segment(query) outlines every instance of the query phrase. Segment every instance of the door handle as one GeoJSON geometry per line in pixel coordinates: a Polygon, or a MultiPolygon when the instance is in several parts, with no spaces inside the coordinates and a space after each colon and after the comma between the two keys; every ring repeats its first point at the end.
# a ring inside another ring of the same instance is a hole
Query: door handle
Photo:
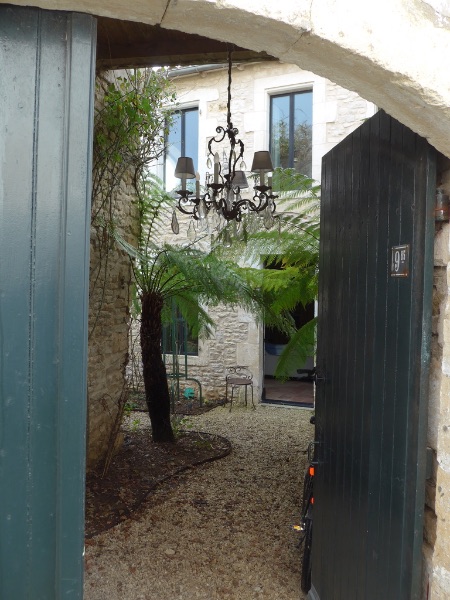
{"type": "Polygon", "coordinates": [[[317,385],[319,383],[324,382],[326,381],[326,377],[322,374],[321,374],[316,371],[314,375],[315,384],[317,385]]]}

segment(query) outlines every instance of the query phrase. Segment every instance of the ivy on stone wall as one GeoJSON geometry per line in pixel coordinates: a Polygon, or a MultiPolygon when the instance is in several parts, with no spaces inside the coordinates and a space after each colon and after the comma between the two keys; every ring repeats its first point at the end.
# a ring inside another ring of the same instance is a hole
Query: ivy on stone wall
{"type": "Polygon", "coordinates": [[[92,465],[104,456],[106,469],[118,432],[123,407],[127,398],[125,379],[128,351],[128,321],[126,317],[130,306],[130,289],[132,275],[129,257],[115,241],[117,234],[130,243],[135,243],[139,236],[139,203],[137,199],[141,181],[149,163],[164,154],[166,130],[171,121],[171,112],[166,106],[175,104],[175,96],[165,70],[154,70],[107,73],[97,78],[94,123],[92,190],[89,343],[89,461],[92,465]]]}
{"type": "MultiPolygon", "coordinates": [[[[175,95],[165,69],[132,71],[117,75],[111,73],[97,80],[97,99],[94,120],[94,130],[91,229],[98,253],[97,262],[91,267],[91,293],[95,285],[105,285],[105,277],[101,275],[107,272],[110,250],[114,245],[114,235],[117,230],[127,241],[133,242],[140,233],[132,228],[126,232],[123,227],[123,197],[131,194],[139,196],[141,182],[147,166],[164,154],[166,134],[172,120],[173,106],[175,102],[175,95]]],[[[104,294],[102,294],[96,310],[101,309],[104,294]]],[[[94,319],[90,332],[96,327],[94,319]]],[[[137,219],[134,227],[138,227],[137,219]]]]}

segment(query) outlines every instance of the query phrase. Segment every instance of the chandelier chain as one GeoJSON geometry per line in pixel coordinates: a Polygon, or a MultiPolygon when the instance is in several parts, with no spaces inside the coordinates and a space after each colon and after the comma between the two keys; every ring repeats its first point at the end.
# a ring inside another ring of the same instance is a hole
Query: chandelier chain
{"type": "Polygon", "coordinates": [[[231,50],[228,54],[228,88],[227,93],[228,91],[227,102],[227,123],[230,128],[231,126],[231,95],[232,73],[232,65],[231,50]]]}

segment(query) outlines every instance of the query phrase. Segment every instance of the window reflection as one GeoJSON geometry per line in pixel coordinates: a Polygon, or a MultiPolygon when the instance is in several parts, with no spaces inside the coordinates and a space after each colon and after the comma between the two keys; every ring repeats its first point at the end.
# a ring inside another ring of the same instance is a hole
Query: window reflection
{"type": "Polygon", "coordinates": [[[195,167],[198,165],[198,108],[191,108],[178,111],[175,115],[167,137],[167,146],[165,160],[164,178],[166,189],[169,191],[176,189],[179,184],[179,180],[175,178],[174,174],[177,161],[180,156],[189,156],[193,158],[195,167]]]}
{"type": "Polygon", "coordinates": [[[273,161],[275,167],[292,168],[297,172],[311,177],[312,171],[312,90],[271,96],[270,133],[270,149],[273,161]]]}

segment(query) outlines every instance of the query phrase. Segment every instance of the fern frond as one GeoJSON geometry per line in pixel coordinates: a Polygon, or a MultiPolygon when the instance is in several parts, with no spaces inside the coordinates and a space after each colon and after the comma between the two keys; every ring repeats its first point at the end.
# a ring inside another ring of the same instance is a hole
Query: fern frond
{"type": "Polygon", "coordinates": [[[297,369],[300,365],[304,364],[308,357],[314,355],[315,339],[315,332],[317,320],[318,319],[314,318],[293,334],[280,356],[275,372],[275,377],[284,380],[289,378],[290,374],[297,369]]]}

